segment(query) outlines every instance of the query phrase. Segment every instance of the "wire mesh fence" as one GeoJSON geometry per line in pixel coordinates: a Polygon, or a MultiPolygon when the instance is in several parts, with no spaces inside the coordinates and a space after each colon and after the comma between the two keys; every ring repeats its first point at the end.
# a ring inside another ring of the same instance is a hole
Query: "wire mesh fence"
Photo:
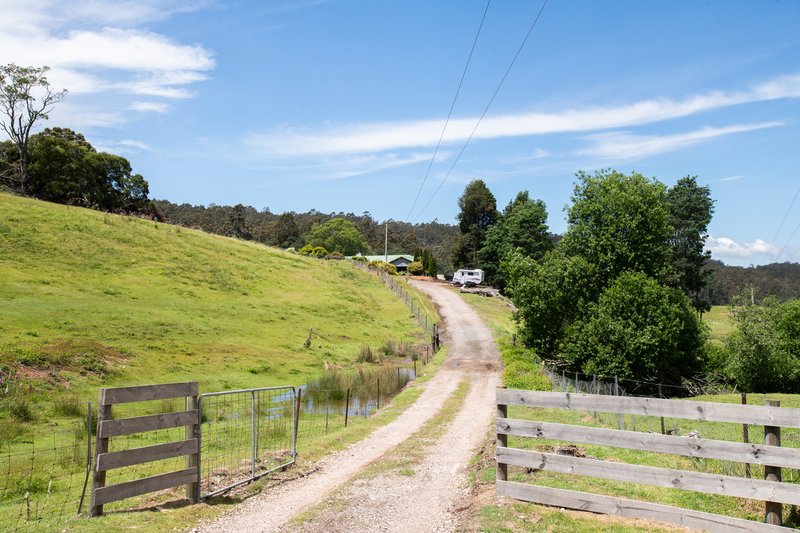
{"type": "MultiPolygon", "coordinates": [[[[91,415],[86,406],[78,404],[73,408],[74,419],[53,421],[43,427],[11,417],[0,419],[0,531],[47,531],[57,529],[67,521],[77,515],[90,465],[93,427],[91,421],[91,415]]],[[[29,404],[32,414],[45,412],[45,405],[29,404]]]]}

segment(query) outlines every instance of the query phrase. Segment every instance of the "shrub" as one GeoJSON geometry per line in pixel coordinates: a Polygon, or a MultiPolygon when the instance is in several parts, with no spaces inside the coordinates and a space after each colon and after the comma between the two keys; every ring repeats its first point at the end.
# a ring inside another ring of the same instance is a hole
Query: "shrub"
{"type": "Polygon", "coordinates": [[[308,244],[300,248],[300,249],[297,253],[301,255],[305,255],[307,256],[312,254],[314,250],[314,246],[308,244]]]}
{"type": "Polygon", "coordinates": [[[357,262],[368,263],[368,259],[364,256],[360,255],[356,255],[351,258],[352,260],[357,262]]]}
{"type": "Polygon", "coordinates": [[[423,263],[419,261],[413,261],[407,266],[407,270],[409,274],[417,276],[423,275],[425,272],[423,263]]]}
{"type": "Polygon", "coordinates": [[[20,422],[31,422],[35,420],[35,415],[29,403],[25,398],[15,397],[6,399],[9,412],[13,418],[20,422]]]}
{"type": "Polygon", "coordinates": [[[369,262],[369,267],[375,269],[383,271],[390,275],[398,275],[398,272],[395,266],[389,263],[382,261],[377,260],[369,262]]]}
{"type": "Polygon", "coordinates": [[[328,251],[322,246],[318,246],[313,248],[310,255],[316,258],[324,258],[328,255],[328,251]]]}
{"type": "Polygon", "coordinates": [[[799,376],[796,331],[796,320],[800,319],[797,315],[800,308],[795,300],[780,305],[774,298],[767,298],[758,305],[740,303],[733,306],[732,315],[737,325],[737,330],[727,339],[725,347],[728,353],[727,372],[741,390],[748,392],[796,392],[800,387],[796,382],[799,376]]]}
{"type": "Polygon", "coordinates": [[[333,251],[326,256],[326,259],[333,260],[341,260],[345,259],[344,255],[341,253],[337,251],[333,251]]]}
{"type": "Polygon", "coordinates": [[[405,357],[412,354],[412,348],[408,342],[398,341],[391,339],[386,339],[380,350],[384,356],[405,357]]]}
{"type": "Polygon", "coordinates": [[[564,356],[574,369],[588,375],[596,374],[630,379],[654,381],[665,383],[680,383],[682,377],[690,377],[702,369],[703,346],[706,339],[706,331],[685,294],[678,289],[663,286],[646,274],[626,272],[619,276],[601,295],[597,303],[592,305],[587,316],[574,322],[568,329],[564,356]]]}

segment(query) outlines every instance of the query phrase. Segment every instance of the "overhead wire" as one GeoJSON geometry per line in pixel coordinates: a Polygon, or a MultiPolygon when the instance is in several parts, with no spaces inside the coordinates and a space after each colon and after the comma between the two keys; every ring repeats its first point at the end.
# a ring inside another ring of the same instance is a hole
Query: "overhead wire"
{"type": "MultiPolygon", "coordinates": [[[[773,239],[773,243],[777,243],[777,239],[781,231],[784,226],[787,219],[795,203],[800,192],[800,186],[799,186],[779,227],[773,239]]],[[[782,253],[800,227],[799,224],[792,233],[787,242],[780,250],[775,259],[779,259],[782,253]]]]}
{"type": "Polygon", "coordinates": [[[489,101],[485,107],[476,124],[448,171],[426,204],[416,215],[417,218],[424,213],[450,175],[469,144],[504,83],[521,52],[534,30],[549,0],[544,0],[542,5],[514,56],[489,101]]]}
{"type": "Polygon", "coordinates": [[[487,3],[477,31],[471,47],[467,61],[465,65],[454,97],[435,149],[428,166],[424,177],[419,189],[406,218],[410,219],[412,213],[417,204],[423,189],[426,183],[431,169],[437,155],[457,100],[459,95],[479,37],[490,5],[491,0],[487,0],[487,3]]]}

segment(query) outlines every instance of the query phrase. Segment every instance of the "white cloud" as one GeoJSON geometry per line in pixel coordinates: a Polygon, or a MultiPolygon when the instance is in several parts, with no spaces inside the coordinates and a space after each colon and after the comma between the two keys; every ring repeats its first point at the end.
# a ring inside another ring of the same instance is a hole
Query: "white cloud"
{"type": "MultiPolygon", "coordinates": [[[[568,132],[583,132],[647,124],[696,114],[724,107],[762,101],[800,97],[800,73],[775,79],[742,92],[715,92],[692,96],[682,100],[661,99],[636,102],[626,105],[563,110],[555,113],[523,113],[486,117],[473,138],[480,139],[526,136],[568,132]]],[[[431,119],[376,123],[363,123],[317,128],[284,127],[275,131],[250,135],[246,141],[266,153],[299,156],[347,153],[365,153],[436,145],[444,123],[444,119],[431,119]]],[[[477,117],[451,119],[443,139],[444,144],[464,142],[473,130],[477,117]]]]}
{"type": "Polygon", "coordinates": [[[119,140],[121,141],[103,140],[96,143],[97,150],[119,154],[130,154],[139,153],[143,151],[151,152],[155,150],[149,145],[141,141],[130,139],[119,140]]]}
{"type": "Polygon", "coordinates": [[[637,135],[626,132],[610,132],[591,135],[585,138],[594,144],[590,148],[579,150],[577,154],[616,160],[641,158],[675,150],[721,136],[767,128],[776,127],[784,124],[779,122],[738,125],[717,128],[708,127],[690,132],[670,135],[637,135]]]}
{"type": "MultiPolygon", "coordinates": [[[[118,95],[143,95],[167,98],[190,98],[194,94],[188,87],[207,78],[207,72],[215,68],[215,61],[211,52],[201,45],[181,43],[169,36],[137,27],[143,24],[199,9],[209,4],[207,0],[118,0],[114,1],[86,0],[63,2],[52,0],[29,0],[24,3],[0,0],[0,12],[13,13],[13,24],[0,25],[0,64],[15,63],[22,65],[47,65],[52,68],[47,77],[55,90],[66,88],[72,95],[107,93],[118,95]]],[[[96,100],[91,103],[94,114],[121,115],[117,110],[166,112],[170,108],[165,104],[133,102],[121,106],[116,102],[114,111],[105,111],[96,100]]],[[[111,120],[82,120],[69,124],[73,126],[108,124],[111,120]]]]}
{"type": "Polygon", "coordinates": [[[709,236],[706,242],[706,250],[710,251],[713,257],[718,258],[747,259],[764,256],[776,257],[779,253],[779,249],[776,245],[767,243],[760,238],[750,243],[738,243],[732,239],[725,237],[716,238],[709,236]]]}
{"type": "Polygon", "coordinates": [[[166,113],[172,108],[167,104],[159,102],[145,101],[135,101],[130,105],[129,109],[136,111],[147,112],[166,113]]]}
{"type": "Polygon", "coordinates": [[[732,176],[729,176],[717,179],[718,180],[709,180],[712,181],[723,182],[738,181],[744,179],[746,179],[746,176],[742,175],[736,175],[732,176]]]}

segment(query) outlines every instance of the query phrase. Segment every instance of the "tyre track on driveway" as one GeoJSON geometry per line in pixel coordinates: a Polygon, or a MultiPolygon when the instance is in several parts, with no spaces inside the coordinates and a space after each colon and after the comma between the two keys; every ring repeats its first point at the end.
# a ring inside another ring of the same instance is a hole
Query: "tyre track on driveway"
{"type": "Polygon", "coordinates": [[[494,415],[494,392],[497,381],[498,354],[490,331],[467,303],[450,288],[437,283],[413,282],[416,287],[431,296],[443,320],[448,357],[437,375],[424,385],[425,389],[416,402],[394,421],[378,429],[363,440],[320,461],[316,472],[306,477],[290,482],[250,499],[213,522],[202,525],[196,530],[205,532],[286,531],[292,518],[325,500],[339,489],[352,504],[325,509],[309,522],[293,529],[301,531],[389,531],[452,531],[454,527],[453,507],[466,489],[465,469],[472,454],[485,438],[494,415]],[[422,462],[413,476],[383,475],[368,479],[365,483],[346,484],[363,469],[412,435],[438,412],[442,404],[465,378],[469,380],[470,388],[460,410],[441,439],[428,449],[422,462]]]}

